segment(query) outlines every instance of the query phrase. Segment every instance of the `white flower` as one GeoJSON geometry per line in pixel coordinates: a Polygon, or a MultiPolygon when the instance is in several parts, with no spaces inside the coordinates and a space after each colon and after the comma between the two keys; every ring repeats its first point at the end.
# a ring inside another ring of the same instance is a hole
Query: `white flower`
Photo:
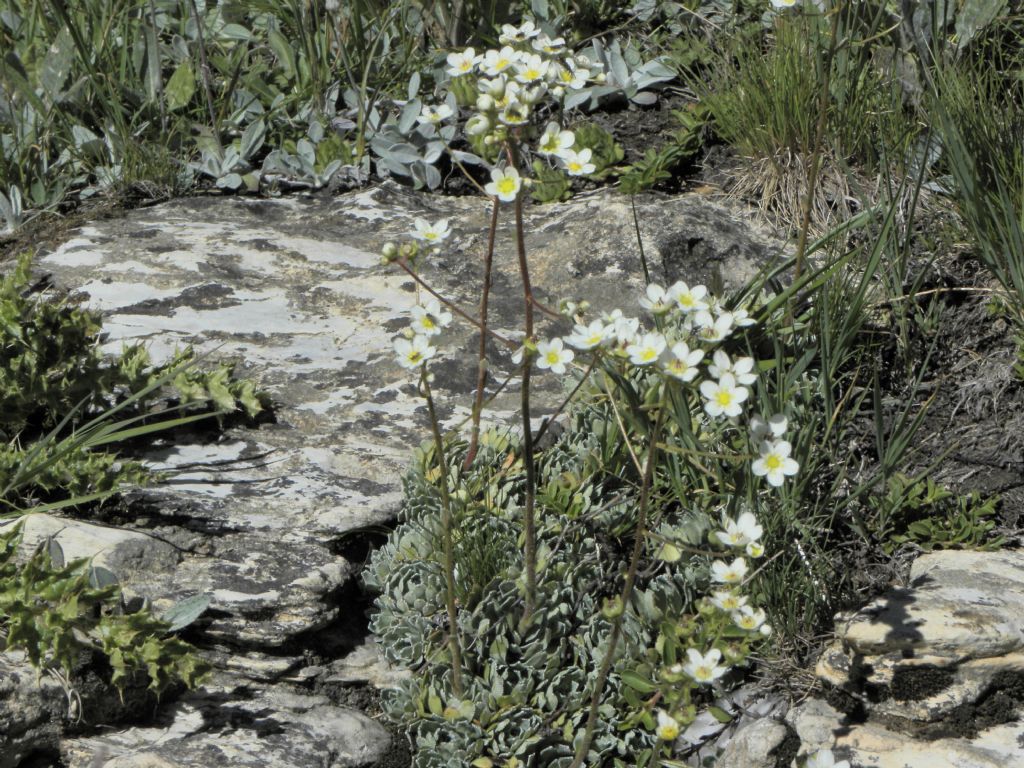
{"type": "Polygon", "coordinates": [[[711,603],[720,609],[727,612],[731,612],[739,610],[745,606],[747,602],[747,598],[733,591],[727,591],[722,590],[712,592],[711,598],[711,603]]]}
{"type": "Polygon", "coordinates": [[[679,342],[671,347],[672,358],[664,366],[665,372],[671,376],[685,382],[691,382],[699,372],[696,366],[704,357],[704,353],[701,349],[691,351],[685,342],[679,342]]]}
{"type": "Polygon", "coordinates": [[[734,319],[735,326],[742,327],[748,327],[756,324],[756,321],[751,317],[746,309],[737,309],[732,312],[734,319]]]}
{"type": "MultiPolygon", "coordinates": [[[[492,127],[489,118],[483,114],[475,114],[466,121],[465,130],[468,135],[481,135],[489,131],[492,127]]],[[[483,96],[479,98],[491,98],[483,96]]]]}
{"type": "Polygon", "coordinates": [[[531,42],[532,48],[538,52],[553,55],[560,53],[565,48],[566,42],[564,37],[551,38],[545,34],[541,34],[531,42]]]}
{"type": "Polygon", "coordinates": [[[515,200],[521,188],[522,181],[517,170],[513,166],[503,169],[492,169],[491,174],[492,181],[485,185],[485,192],[489,195],[496,196],[500,201],[511,202],[515,200]]]}
{"type": "Polygon", "coordinates": [[[741,412],[741,403],[748,398],[748,389],[737,385],[732,374],[725,374],[717,382],[711,381],[705,381],[701,383],[700,388],[701,393],[705,398],[704,410],[710,417],[717,417],[723,415],[730,417],[738,416],[741,412]]]}
{"type": "Polygon", "coordinates": [[[715,350],[713,357],[713,361],[708,368],[710,374],[717,379],[728,373],[732,374],[737,383],[741,385],[750,385],[757,381],[757,375],[752,372],[754,365],[754,358],[747,357],[737,358],[735,362],[731,361],[728,355],[723,350],[715,350]]]}
{"type": "Polygon", "coordinates": [[[571,149],[564,150],[558,157],[569,175],[573,176],[588,175],[596,172],[596,165],[591,162],[592,152],[591,148],[583,148],[577,152],[571,149]]]}
{"type": "Polygon", "coordinates": [[[707,341],[714,342],[721,341],[731,333],[735,319],[730,312],[724,312],[714,318],[709,310],[700,310],[695,313],[693,321],[701,338],[707,341]]]}
{"type": "Polygon", "coordinates": [[[509,69],[519,60],[519,54],[512,48],[507,45],[499,50],[493,49],[486,51],[480,64],[482,71],[489,77],[493,78],[509,69]]]}
{"type": "Polygon", "coordinates": [[[538,149],[539,154],[547,156],[557,156],[562,154],[566,150],[573,146],[575,140],[575,136],[573,132],[568,130],[561,130],[558,124],[554,122],[549,122],[540,138],[538,149]]]}
{"type": "Polygon", "coordinates": [[[744,547],[748,542],[760,540],[764,530],[758,523],[754,514],[750,512],[744,512],[735,520],[723,515],[722,523],[725,530],[716,532],[716,537],[722,544],[732,547],[744,547]]]}
{"type": "Polygon", "coordinates": [[[399,365],[408,369],[414,369],[419,367],[435,354],[436,350],[430,343],[428,337],[423,335],[415,335],[413,339],[399,338],[394,341],[394,349],[397,356],[399,365]]]}
{"type": "Polygon", "coordinates": [[[688,662],[683,667],[684,672],[699,684],[709,684],[723,675],[729,670],[726,666],[717,665],[721,658],[721,652],[717,649],[711,649],[705,655],[694,649],[690,647],[687,651],[688,662]]]}
{"type": "Polygon", "coordinates": [[[452,108],[446,104],[442,104],[437,106],[425,105],[422,109],[421,114],[415,119],[422,124],[437,124],[453,116],[454,112],[452,108]]]}
{"type": "Polygon", "coordinates": [[[554,373],[560,375],[566,372],[566,364],[574,360],[574,351],[563,348],[563,342],[559,337],[548,341],[540,341],[537,345],[538,358],[537,363],[539,369],[549,369],[554,373]]]}
{"type": "Polygon", "coordinates": [[[511,24],[502,24],[499,41],[504,45],[526,41],[541,34],[541,30],[537,28],[532,20],[526,20],[519,28],[511,24]]]}
{"type": "Polygon", "coordinates": [[[530,112],[529,108],[526,104],[518,102],[513,102],[504,107],[499,114],[499,120],[506,125],[520,125],[524,124],[529,120],[530,112]]]}
{"type": "Polygon", "coordinates": [[[565,339],[567,343],[579,350],[591,350],[603,344],[609,337],[612,330],[600,320],[594,320],[588,325],[576,325],[573,333],[565,339]]]}
{"type": "Polygon", "coordinates": [[[783,9],[795,7],[799,2],[799,0],[771,0],[772,6],[777,9],[783,9]]]}
{"type": "Polygon", "coordinates": [[[414,231],[410,233],[413,238],[431,243],[439,243],[448,238],[451,233],[448,219],[442,219],[432,224],[422,218],[416,218],[414,221],[414,231]]]}
{"type": "Polygon", "coordinates": [[[764,624],[766,617],[764,610],[759,608],[755,609],[750,606],[744,606],[730,614],[736,626],[747,631],[757,631],[764,624]]]}
{"type": "Polygon", "coordinates": [[[774,414],[766,420],[761,414],[756,414],[751,418],[749,427],[751,436],[754,441],[760,441],[769,437],[780,438],[784,435],[788,427],[788,419],[782,414],[774,414]]]}
{"type": "Polygon", "coordinates": [[[504,75],[499,75],[491,79],[482,78],[477,81],[477,89],[483,94],[491,97],[494,99],[500,99],[504,97],[508,83],[504,75]]]}
{"type": "Polygon", "coordinates": [[[755,476],[764,476],[770,485],[777,487],[782,485],[785,477],[795,475],[799,470],[799,463],[790,457],[791,447],[789,442],[784,440],[766,441],[761,442],[759,458],[754,461],[751,468],[755,476]]]}
{"type": "Polygon", "coordinates": [[[547,86],[544,82],[528,87],[523,87],[517,98],[524,104],[532,106],[538,103],[547,93],[547,86]]]}
{"type": "Polygon", "coordinates": [[[447,73],[453,77],[458,77],[472,72],[473,68],[482,60],[482,56],[477,55],[474,48],[470,47],[461,52],[452,52],[447,55],[447,60],[448,66],[447,73]]]}
{"type": "Polygon", "coordinates": [[[549,62],[545,60],[540,56],[536,54],[532,54],[523,57],[517,67],[516,81],[526,84],[541,81],[546,77],[549,66],[549,62]]]}
{"type": "Polygon", "coordinates": [[[425,304],[412,307],[413,320],[411,326],[417,335],[429,336],[439,334],[443,328],[447,327],[452,322],[452,314],[444,309],[436,298],[430,297],[425,304]]]}
{"type": "Polygon", "coordinates": [[[570,61],[568,66],[554,65],[549,73],[555,81],[559,83],[564,87],[574,90],[579,90],[585,87],[590,74],[588,70],[575,65],[570,61]]]}
{"type": "Polygon", "coordinates": [[[640,298],[639,302],[641,306],[656,315],[667,313],[672,305],[672,299],[663,287],[654,283],[647,285],[644,297],[640,298]]]}
{"type": "Polygon", "coordinates": [[[849,768],[850,764],[846,759],[837,763],[831,750],[827,749],[822,749],[807,758],[804,764],[805,768],[849,768]]]}
{"type": "Polygon", "coordinates": [[[680,723],[663,710],[657,710],[657,725],[655,733],[659,739],[669,742],[674,742],[679,735],[680,731],[680,723]]]}
{"type": "Polygon", "coordinates": [[[762,636],[767,638],[773,633],[773,628],[770,624],[766,623],[760,627],[759,632],[762,636]]]}
{"type": "Polygon", "coordinates": [[[742,582],[747,572],[747,565],[744,558],[740,557],[734,560],[730,565],[721,560],[716,560],[712,563],[711,570],[713,581],[717,583],[734,584],[738,584],[742,582]]]}
{"type": "Polygon", "coordinates": [[[681,311],[687,313],[707,309],[708,305],[704,298],[707,294],[707,288],[703,285],[696,285],[691,288],[684,282],[679,281],[668,288],[667,293],[674,300],[681,311]]]}
{"type": "Polygon", "coordinates": [[[665,338],[659,333],[648,333],[626,346],[625,352],[629,357],[632,364],[638,366],[644,366],[656,362],[664,351],[667,344],[665,338]]]}
{"type": "Polygon", "coordinates": [[[611,328],[611,334],[619,345],[626,346],[633,343],[637,335],[639,328],[639,319],[625,317],[619,309],[615,309],[611,313],[607,313],[602,316],[602,320],[611,328]]]}
{"type": "Polygon", "coordinates": [[[746,544],[745,551],[748,556],[754,559],[758,559],[764,555],[765,549],[762,543],[758,541],[751,541],[746,544]]]}

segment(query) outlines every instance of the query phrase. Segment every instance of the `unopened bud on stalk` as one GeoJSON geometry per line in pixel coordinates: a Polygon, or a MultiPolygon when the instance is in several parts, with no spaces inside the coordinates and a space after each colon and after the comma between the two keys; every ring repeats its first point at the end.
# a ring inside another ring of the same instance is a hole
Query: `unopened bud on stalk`
{"type": "Polygon", "coordinates": [[[479,95],[476,100],[476,107],[479,111],[484,112],[492,111],[495,107],[494,98],[487,94],[479,95]]]}
{"type": "Polygon", "coordinates": [[[612,620],[622,615],[624,609],[621,597],[615,596],[615,597],[606,599],[601,610],[604,617],[610,620],[612,620]]]}
{"type": "Polygon", "coordinates": [[[395,243],[390,241],[385,243],[382,249],[382,263],[389,264],[397,258],[399,254],[398,248],[395,243]]]}

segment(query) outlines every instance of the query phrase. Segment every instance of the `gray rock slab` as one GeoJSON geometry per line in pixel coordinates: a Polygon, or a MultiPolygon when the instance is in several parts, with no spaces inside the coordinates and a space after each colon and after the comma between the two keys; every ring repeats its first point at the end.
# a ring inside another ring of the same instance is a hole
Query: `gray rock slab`
{"type": "Polygon", "coordinates": [[[941,738],[932,740],[918,739],[905,730],[891,729],[874,722],[851,724],[837,711],[821,700],[812,699],[792,710],[787,718],[801,739],[801,754],[809,754],[824,748],[833,749],[837,759],[849,759],[852,765],[873,768],[1017,768],[1024,765],[1024,746],[1020,722],[1014,722],[985,729],[973,738],[941,738]]]}
{"type": "MultiPolygon", "coordinates": [[[[476,305],[490,206],[482,199],[427,196],[388,184],[332,198],[247,199],[234,197],[181,199],[87,226],[37,263],[62,286],[79,291],[105,315],[106,349],[114,353],[126,342],[144,342],[158,361],[188,343],[209,357],[236,361],[240,374],[255,378],[276,402],[276,422],[256,429],[234,429],[212,442],[154,441],[146,460],[174,475],[166,485],[146,493],[153,509],[140,524],[179,546],[182,560],[172,568],[155,568],[130,586],[158,601],[172,602],[201,590],[212,595],[211,619],[202,628],[215,639],[257,649],[280,644],[332,621],[337,612],[329,597],[352,572],[333,546],[354,532],[393,519],[401,497],[400,480],[410,461],[410,449],[429,435],[426,409],[410,375],[393,361],[392,338],[406,325],[417,296],[416,283],[398,268],[379,263],[382,243],[407,237],[416,216],[450,219],[454,233],[443,253],[421,258],[422,276],[468,310],[476,305]]],[[[635,314],[644,279],[629,199],[606,191],[557,205],[527,207],[527,244],[537,297],[553,305],[561,298],[588,299],[598,311],[618,307],[635,314]]],[[[649,266],[656,280],[695,275],[733,285],[782,252],[784,245],[746,211],[729,202],[693,195],[672,198],[638,197],[637,214],[649,266]]],[[[475,381],[473,328],[460,327],[445,336],[434,369],[440,414],[449,427],[466,420],[475,381]]],[[[511,338],[519,329],[522,304],[510,209],[507,205],[498,232],[491,325],[511,338]]],[[[519,397],[514,384],[495,397],[485,418],[497,422],[515,415],[519,397]]],[[[535,376],[539,411],[560,399],[564,384],[557,376],[535,376]]],[[[494,383],[512,370],[509,349],[493,349],[494,383]]],[[[568,330],[558,322],[540,328],[541,334],[568,330]]]]}
{"type": "Polygon", "coordinates": [[[997,656],[1024,649],[1024,551],[979,552],[964,550],[950,550],[923,555],[913,563],[908,587],[894,590],[860,610],[837,627],[839,637],[855,654],[876,655],[894,652],[939,656],[957,660],[997,656]]]}
{"type": "Polygon", "coordinates": [[[62,721],[67,713],[67,697],[62,687],[49,677],[41,677],[25,663],[7,654],[0,654],[0,768],[17,768],[20,762],[35,752],[54,752],[60,737],[62,721]]]}
{"type": "Polygon", "coordinates": [[[1024,551],[977,552],[952,550],[923,555],[913,563],[908,587],[894,590],[837,622],[837,639],[821,655],[815,670],[820,678],[861,698],[873,714],[922,723],[938,721],[965,705],[974,704],[1001,680],[1024,677],[1024,551]]]}
{"type": "Polygon", "coordinates": [[[287,689],[259,687],[222,675],[202,691],[191,693],[157,712],[152,725],[109,731],[97,736],[65,739],[60,745],[65,768],[211,768],[218,765],[234,768],[359,768],[373,765],[388,748],[391,738],[379,723],[360,713],[333,705],[327,698],[287,689]]]}
{"type": "Polygon", "coordinates": [[[784,724],[772,718],[764,718],[750,722],[747,726],[738,729],[715,763],[716,768],[774,768],[775,762],[774,753],[786,738],[788,731],[784,724]]]}

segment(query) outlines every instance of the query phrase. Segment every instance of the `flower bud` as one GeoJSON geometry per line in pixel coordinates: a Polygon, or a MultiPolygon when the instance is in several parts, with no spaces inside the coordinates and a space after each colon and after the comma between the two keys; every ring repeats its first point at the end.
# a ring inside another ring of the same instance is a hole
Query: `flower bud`
{"type": "Polygon", "coordinates": [[[594,81],[599,84],[602,84],[606,82],[606,74],[602,72],[597,74],[593,77],[594,81]]]}
{"type": "Polygon", "coordinates": [[[490,121],[485,114],[478,114],[469,118],[464,129],[468,135],[480,135],[485,133],[490,129],[491,125],[490,121]]]}
{"type": "Polygon", "coordinates": [[[560,85],[551,89],[551,93],[554,98],[559,100],[563,98],[565,94],[565,88],[560,85]]]}
{"type": "Polygon", "coordinates": [[[601,610],[604,617],[612,621],[623,614],[624,609],[621,597],[617,596],[605,600],[601,610]]]}
{"type": "Polygon", "coordinates": [[[395,243],[390,241],[385,243],[382,249],[382,261],[386,264],[391,262],[398,257],[398,248],[395,243]]]}
{"type": "Polygon", "coordinates": [[[484,112],[492,111],[495,107],[494,98],[487,94],[481,94],[476,100],[476,107],[479,111],[484,112]]]}

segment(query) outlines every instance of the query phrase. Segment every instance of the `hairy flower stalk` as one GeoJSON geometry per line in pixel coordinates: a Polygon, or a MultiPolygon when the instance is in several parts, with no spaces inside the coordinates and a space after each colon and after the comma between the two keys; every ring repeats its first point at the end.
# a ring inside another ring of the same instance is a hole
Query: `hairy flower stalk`
{"type": "Polygon", "coordinates": [[[637,526],[630,560],[621,594],[618,598],[620,609],[613,619],[607,650],[603,656],[591,698],[584,734],[569,768],[581,768],[594,737],[601,696],[609,675],[622,629],[622,622],[634,589],[647,535],[647,521],[657,450],[666,412],[666,387],[663,383],[659,400],[657,418],[649,436],[649,444],[645,462],[637,516],[637,526]]]}
{"type": "Polygon", "coordinates": [[[478,449],[481,415],[487,378],[487,332],[488,310],[495,240],[500,203],[496,198],[492,203],[492,213],[488,237],[487,251],[485,256],[484,273],[479,312],[480,332],[480,339],[478,355],[478,373],[475,396],[472,411],[470,441],[463,467],[468,468],[474,459],[478,449]]]}
{"type": "MultiPolygon", "coordinates": [[[[531,619],[535,608],[537,575],[537,550],[535,516],[535,505],[536,483],[530,401],[530,377],[532,365],[531,355],[527,352],[523,356],[523,367],[521,391],[521,404],[523,431],[523,446],[526,483],[524,505],[524,567],[526,583],[525,605],[521,625],[526,626],[531,619]]],[[[532,339],[534,332],[534,302],[525,246],[523,218],[523,196],[521,192],[515,199],[515,223],[517,252],[524,295],[524,327],[526,340],[532,339]]],[[[511,159],[516,160],[514,148],[510,150],[511,159]]]]}
{"type": "Polygon", "coordinates": [[[452,520],[451,503],[448,485],[448,467],[445,455],[443,440],[428,379],[427,365],[421,366],[421,386],[427,403],[432,429],[439,472],[439,485],[442,507],[443,566],[446,586],[445,593],[449,627],[448,642],[452,665],[452,691],[457,696],[463,696],[462,674],[462,659],[457,620],[458,616],[455,598],[455,572],[454,549],[452,535],[452,520]]]}

